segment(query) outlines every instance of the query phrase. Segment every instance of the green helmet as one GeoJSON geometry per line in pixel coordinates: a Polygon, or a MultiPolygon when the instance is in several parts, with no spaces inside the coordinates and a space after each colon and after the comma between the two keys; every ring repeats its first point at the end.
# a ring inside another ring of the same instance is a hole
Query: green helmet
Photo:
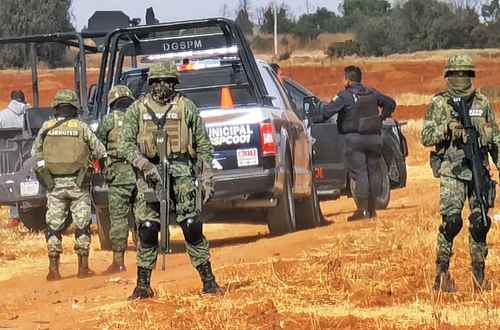
{"type": "Polygon", "coordinates": [[[52,104],[53,107],[55,108],[59,106],[64,104],[71,105],[77,109],[78,109],[80,108],[80,104],[78,96],[73,90],[65,89],[63,89],[58,91],[54,97],[52,104]]]}
{"type": "Polygon", "coordinates": [[[116,85],[111,88],[111,89],[108,94],[108,104],[110,105],[113,103],[117,100],[123,97],[127,97],[133,100],[135,99],[135,98],[131,90],[125,85],[116,85]]]}
{"type": "Polygon", "coordinates": [[[472,59],[469,55],[463,54],[453,55],[448,58],[448,62],[445,68],[445,77],[447,77],[450,72],[455,72],[459,71],[466,72],[470,72],[472,77],[476,76],[475,75],[475,67],[472,59]]]}
{"type": "Polygon", "coordinates": [[[148,82],[158,79],[174,79],[178,82],[179,78],[177,70],[177,67],[174,61],[165,61],[167,62],[156,63],[150,66],[149,71],[148,78],[148,82]]]}

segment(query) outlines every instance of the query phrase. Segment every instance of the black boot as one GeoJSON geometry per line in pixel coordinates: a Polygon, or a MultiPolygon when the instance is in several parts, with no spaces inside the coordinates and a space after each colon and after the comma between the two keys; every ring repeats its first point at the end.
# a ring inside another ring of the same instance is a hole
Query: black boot
{"type": "Polygon", "coordinates": [[[454,281],[451,277],[448,270],[450,264],[442,262],[443,263],[437,263],[437,267],[435,280],[433,288],[434,290],[449,293],[453,293],[457,291],[454,281]]]}
{"type": "Polygon", "coordinates": [[[119,273],[127,271],[124,263],[124,251],[114,251],[113,254],[113,261],[112,263],[103,274],[107,275],[119,273]]]}
{"type": "Polygon", "coordinates": [[[371,217],[370,212],[368,208],[368,203],[369,205],[368,199],[359,199],[358,202],[358,208],[352,215],[347,218],[347,221],[355,221],[359,220],[368,219],[371,217]]]}
{"type": "Polygon", "coordinates": [[[485,278],[485,266],[484,262],[473,262],[472,265],[472,272],[473,278],[472,276],[475,291],[480,292],[486,290],[490,290],[491,288],[489,283],[485,278]]]}
{"type": "Polygon", "coordinates": [[[223,294],[224,290],[218,285],[213,274],[211,264],[209,260],[203,264],[196,267],[200,275],[203,285],[202,294],[223,294]]]}
{"type": "Polygon", "coordinates": [[[47,281],[56,281],[61,279],[61,276],[59,270],[59,265],[60,257],[58,256],[49,256],[49,272],[47,276],[46,277],[47,281]]]}
{"type": "Polygon", "coordinates": [[[137,272],[137,284],[132,294],[128,298],[128,300],[148,299],[153,297],[154,293],[150,285],[150,282],[152,270],[140,267],[138,267],[137,272]]]}
{"type": "Polygon", "coordinates": [[[88,260],[88,255],[78,255],[78,272],[77,277],[80,278],[86,278],[95,275],[93,271],[89,269],[88,260]]]}
{"type": "Polygon", "coordinates": [[[376,210],[376,206],[375,197],[371,196],[370,196],[369,200],[368,209],[370,218],[375,218],[377,217],[376,210]]]}

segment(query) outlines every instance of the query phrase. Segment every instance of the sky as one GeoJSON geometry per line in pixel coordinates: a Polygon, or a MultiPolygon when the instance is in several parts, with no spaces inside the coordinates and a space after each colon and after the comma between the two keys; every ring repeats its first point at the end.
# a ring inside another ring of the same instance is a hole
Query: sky
{"type": "MultiPolygon", "coordinates": [[[[142,19],[142,25],[144,22],[146,8],[153,6],[156,16],[161,22],[190,19],[203,18],[222,16],[224,4],[227,4],[228,12],[228,17],[234,18],[240,0],[194,0],[188,1],[168,0],[73,0],[72,11],[73,21],[78,31],[87,25],[88,19],[96,10],[121,10],[131,18],[137,17],[142,19]],[[185,5],[189,2],[189,6],[185,5]]],[[[336,11],[341,0],[288,0],[284,1],[278,0],[279,3],[284,2],[296,16],[306,12],[306,3],[309,3],[310,12],[314,12],[317,7],[324,7],[336,11]]],[[[251,15],[255,15],[255,9],[268,5],[273,0],[248,0],[251,11],[251,15]]]]}

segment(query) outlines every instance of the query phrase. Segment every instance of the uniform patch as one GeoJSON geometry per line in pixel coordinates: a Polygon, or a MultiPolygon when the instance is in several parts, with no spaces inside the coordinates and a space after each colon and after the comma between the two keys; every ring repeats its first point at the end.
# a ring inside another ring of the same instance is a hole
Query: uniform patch
{"type": "Polygon", "coordinates": [[[480,108],[471,108],[469,111],[469,115],[471,116],[478,117],[483,116],[484,110],[480,108]]]}
{"type": "Polygon", "coordinates": [[[170,112],[166,114],[167,119],[172,119],[176,120],[179,119],[179,114],[174,112],[170,112]]]}
{"type": "Polygon", "coordinates": [[[150,114],[148,113],[144,113],[143,116],[143,120],[148,121],[152,120],[152,118],[150,114]]]}
{"type": "Polygon", "coordinates": [[[79,132],[78,130],[62,129],[58,129],[56,130],[52,130],[48,132],[48,136],[62,136],[77,137],[79,136],[79,132]]]}
{"type": "Polygon", "coordinates": [[[118,127],[122,127],[123,126],[123,122],[124,121],[120,120],[118,122],[118,127]]]}
{"type": "Polygon", "coordinates": [[[68,121],[66,125],[67,127],[72,128],[78,128],[79,126],[79,122],[75,120],[70,120],[72,121],[68,121]]]}

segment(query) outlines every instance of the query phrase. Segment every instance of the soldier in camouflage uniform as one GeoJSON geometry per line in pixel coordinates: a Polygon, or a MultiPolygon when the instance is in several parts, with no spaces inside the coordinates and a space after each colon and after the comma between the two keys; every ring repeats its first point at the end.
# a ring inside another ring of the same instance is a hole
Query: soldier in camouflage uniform
{"type": "Polygon", "coordinates": [[[124,260],[124,254],[127,247],[127,242],[129,230],[128,221],[129,215],[133,208],[136,192],[136,176],[132,166],[118,155],[119,135],[124,122],[124,116],[127,109],[134,101],[134,96],[128,87],[123,85],[116,85],[110,91],[108,97],[108,102],[111,112],[110,114],[106,116],[99,126],[96,135],[106,147],[108,155],[106,167],[106,180],[109,186],[108,203],[111,227],[109,234],[112,245],[113,255],[113,261],[104,274],[111,274],[126,271],[124,260]]]}
{"type": "MultiPolygon", "coordinates": [[[[204,293],[218,293],[222,291],[214,279],[209,258],[209,244],[203,234],[200,210],[196,203],[197,189],[194,174],[195,167],[202,167],[208,171],[211,167],[213,149],[196,106],[193,102],[175,91],[175,87],[178,82],[177,68],[174,62],[166,62],[150,66],[148,79],[149,91],[145,96],[134,103],[127,111],[120,139],[119,151],[122,157],[132,164],[139,172],[137,182],[138,194],[135,213],[139,235],[139,240],[137,256],[138,272],[137,286],[129,299],[140,299],[152,297],[153,292],[150,286],[151,273],[156,263],[158,252],[158,234],[160,230],[159,213],[146,202],[144,192],[149,188],[154,188],[161,179],[158,168],[159,158],[155,137],[157,130],[164,130],[167,136],[166,151],[169,162],[169,173],[172,185],[171,194],[177,221],[183,231],[187,252],[193,265],[198,271],[202,280],[204,293]]],[[[204,196],[208,198],[212,189],[211,180],[205,181],[208,191],[204,196]]]]}
{"type": "MultiPolygon", "coordinates": [[[[463,224],[461,213],[467,198],[471,212],[469,219],[469,242],[474,288],[481,289],[486,287],[484,272],[488,250],[486,239],[491,223],[489,217],[486,227],[483,223],[481,216],[480,209],[472,188],[472,172],[465,162],[463,132],[463,128],[452,106],[451,97],[464,97],[470,107],[469,113],[473,124],[480,134],[480,144],[485,156],[485,166],[488,166],[488,152],[492,157],[498,169],[499,165],[498,153],[500,138],[493,109],[485,96],[473,88],[472,79],[475,75],[475,69],[471,58],[466,55],[454,55],[449,58],[445,70],[448,86],[447,90],[434,96],[431,103],[428,107],[422,130],[421,141],[424,146],[435,146],[436,151],[432,153],[431,162],[435,176],[440,176],[440,211],[442,218],[437,240],[437,270],[433,289],[451,292],[456,290],[454,283],[448,271],[450,259],[452,255],[453,240],[460,231],[463,224]]],[[[491,189],[490,193],[494,193],[494,184],[491,189]]]]}
{"type": "Polygon", "coordinates": [[[79,106],[78,97],[74,91],[68,90],[61,90],[56,93],[53,103],[56,118],[45,122],[40,130],[32,148],[32,155],[34,163],[34,169],[39,179],[48,189],[46,222],[47,222],[47,239],[49,262],[49,272],[47,276],[47,281],[60,280],[59,265],[59,257],[62,252],[62,231],[69,212],[76,227],[74,248],[78,257],[78,277],[82,278],[94,275],[88,266],[88,260],[91,236],[90,232],[91,214],[90,185],[90,159],[103,159],[106,155],[106,149],[86,124],[77,119],[79,106]]]}

